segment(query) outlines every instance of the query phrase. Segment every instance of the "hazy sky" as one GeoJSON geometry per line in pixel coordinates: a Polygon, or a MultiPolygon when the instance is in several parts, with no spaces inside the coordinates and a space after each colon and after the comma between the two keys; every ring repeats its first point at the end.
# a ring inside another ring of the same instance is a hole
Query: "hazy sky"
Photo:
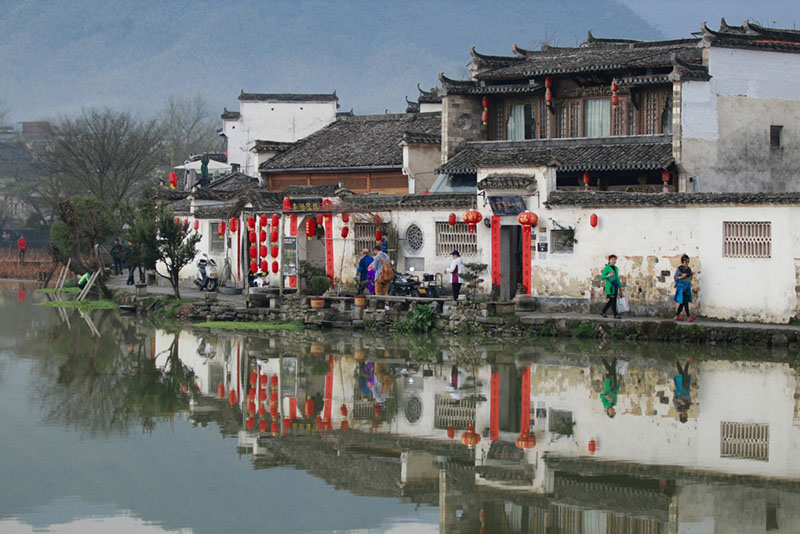
{"type": "Polygon", "coordinates": [[[238,92],[338,93],[341,109],[363,113],[403,112],[407,95],[412,101],[418,97],[417,84],[427,89],[438,84],[439,72],[455,78],[468,77],[469,47],[474,44],[480,53],[510,55],[512,43],[535,50],[543,40],[559,46],[575,46],[584,40],[589,29],[598,37],[653,39],[689,37],[705,19],[715,29],[723,15],[730,24],[739,25],[746,17],[765,25],[791,28],[800,23],[800,0],[522,0],[369,0],[70,0],[0,0],[0,96],[9,111],[8,121],[51,119],[89,107],[109,107],[149,115],[158,110],[169,95],[203,95],[215,113],[238,108],[238,92]]]}

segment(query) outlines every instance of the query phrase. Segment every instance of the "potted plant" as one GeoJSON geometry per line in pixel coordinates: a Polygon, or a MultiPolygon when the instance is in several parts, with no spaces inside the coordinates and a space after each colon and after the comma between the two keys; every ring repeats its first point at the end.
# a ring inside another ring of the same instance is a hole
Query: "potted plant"
{"type": "Polygon", "coordinates": [[[330,279],[326,276],[313,276],[310,281],[312,297],[310,299],[311,308],[316,310],[324,308],[325,302],[325,298],[314,298],[317,297],[321,297],[330,287],[330,279]]]}

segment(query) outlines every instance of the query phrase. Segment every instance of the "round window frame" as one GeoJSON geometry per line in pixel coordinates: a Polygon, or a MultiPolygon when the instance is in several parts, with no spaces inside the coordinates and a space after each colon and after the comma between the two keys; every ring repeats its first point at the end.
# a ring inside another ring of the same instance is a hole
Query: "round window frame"
{"type": "Polygon", "coordinates": [[[412,254],[419,254],[423,250],[425,242],[424,233],[422,229],[419,225],[415,223],[411,223],[406,229],[405,234],[405,247],[408,252],[412,254]],[[411,246],[411,240],[408,236],[414,227],[419,233],[419,246],[415,248],[411,246]]]}

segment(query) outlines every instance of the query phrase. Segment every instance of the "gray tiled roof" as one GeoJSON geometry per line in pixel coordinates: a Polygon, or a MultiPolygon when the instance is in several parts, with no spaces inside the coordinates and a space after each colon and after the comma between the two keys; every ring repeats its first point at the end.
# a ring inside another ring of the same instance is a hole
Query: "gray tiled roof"
{"type": "Polygon", "coordinates": [[[477,190],[524,189],[537,183],[535,177],[529,174],[490,174],[482,180],[477,183],[477,190]]]}
{"type": "Polygon", "coordinates": [[[402,139],[406,144],[441,144],[441,134],[438,133],[405,132],[402,139]]]}
{"type": "Polygon", "coordinates": [[[727,48],[739,48],[760,49],[787,52],[800,53],[800,30],[769,28],[763,27],[749,21],[745,20],[742,26],[730,26],[722,19],[719,31],[711,31],[704,22],[702,26],[703,38],[703,45],[708,46],[717,46],[727,48]]]}
{"type": "Polygon", "coordinates": [[[452,157],[435,172],[442,174],[476,173],[479,167],[509,167],[526,165],[531,166],[555,166],[561,171],[570,172],[631,170],[651,170],[667,168],[673,161],[671,136],[629,136],[623,137],[538,140],[511,142],[488,142],[468,143],[464,149],[452,157]]]}
{"type": "Polygon", "coordinates": [[[295,144],[292,142],[284,142],[265,140],[256,140],[252,149],[251,150],[255,152],[280,152],[286,150],[295,144]]]}
{"type": "Polygon", "coordinates": [[[617,206],[679,206],[691,204],[713,205],[718,204],[800,204],[800,192],[782,193],[638,193],[615,192],[555,191],[550,193],[546,203],[547,207],[558,206],[612,207],[617,206]]]}
{"type": "Polygon", "coordinates": [[[405,133],[420,134],[441,134],[441,113],[415,113],[413,114],[342,117],[326,127],[297,142],[294,146],[262,164],[261,171],[321,169],[373,168],[402,167],[402,148],[400,144],[405,133]]]}
{"type": "Polygon", "coordinates": [[[155,200],[165,200],[172,201],[181,200],[185,198],[189,195],[189,191],[176,190],[166,187],[159,187],[155,190],[154,197],[155,200]]]}
{"type": "Polygon", "coordinates": [[[190,213],[191,203],[189,199],[186,198],[178,200],[174,200],[167,203],[167,206],[173,210],[176,215],[185,215],[190,213]]]}
{"type": "Polygon", "coordinates": [[[241,117],[240,112],[236,111],[230,111],[225,108],[222,114],[221,115],[221,119],[226,120],[237,120],[241,117]]]}
{"type": "Polygon", "coordinates": [[[251,190],[246,193],[244,197],[245,201],[250,203],[254,210],[268,212],[280,212],[282,209],[282,204],[283,194],[262,190],[251,190]]]}
{"type": "Polygon", "coordinates": [[[339,101],[335,91],[330,94],[304,94],[282,93],[246,93],[242,90],[238,98],[241,101],[263,101],[286,102],[320,102],[339,101]]]}
{"type": "Polygon", "coordinates": [[[476,204],[476,195],[472,193],[432,193],[427,194],[390,195],[380,194],[354,195],[344,197],[341,202],[342,208],[354,211],[375,210],[401,210],[406,209],[410,210],[425,209],[474,208],[476,204]]]}
{"type": "Polygon", "coordinates": [[[196,199],[209,200],[228,200],[237,196],[242,192],[259,186],[259,180],[258,178],[245,175],[239,172],[234,172],[223,176],[205,187],[199,188],[192,192],[192,196],[196,199]]]}
{"type": "Polygon", "coordinates": [[[235,215],[237,210],[234,205],[224,205],[220,206],[199,206],[194,209],[194,217],[197,219],[227,219],[227,218],[235,215]]]}

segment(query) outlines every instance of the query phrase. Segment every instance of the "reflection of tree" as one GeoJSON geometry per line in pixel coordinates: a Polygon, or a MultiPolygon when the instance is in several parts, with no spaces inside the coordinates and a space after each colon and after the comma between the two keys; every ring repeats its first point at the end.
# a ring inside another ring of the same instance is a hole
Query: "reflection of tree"
{"type": "Polygon", "coordinates": [[[151,359],[148,354],[148,337],[138,332],[135,326],[121,324],[118,317],[112,314],[105,314],[97,324],[102,336],[94,337],[85,322],[74,321],[72,328],[56,327],[49,331],[50,353],[40,366],[43,386],[41,395],[47,420],[75,427],[94,433],[123,432],[139,421],[145,431],[152,431],[158,417],[170,417],[173,412],[188,408],[187,396],[183,394],[183,386],[189,387],[193,380],[192,373],[179,361],[177,351],[177,337],[170,348],[166,359],[151,359]]]}

